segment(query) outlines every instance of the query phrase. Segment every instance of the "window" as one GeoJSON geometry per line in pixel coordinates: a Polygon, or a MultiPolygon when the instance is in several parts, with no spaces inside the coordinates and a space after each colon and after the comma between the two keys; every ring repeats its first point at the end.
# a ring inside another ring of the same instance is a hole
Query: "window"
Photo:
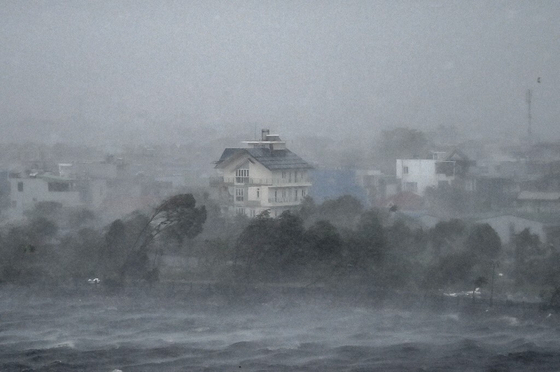
{"type": "Polygon", "coordinates": [[[404,166],[403,169],[403,174],[407,174],[409,173],[409,169],[408,166],[404,166]]]}
{"type": "Polygon", "coordinates": [[[23,192],[23,182],[18,182],[17,189],[18,187],[18,192],[23,192]]]}
{"type": "Polygon", "coordinates": [[[256,198],[259,199],[260,197],[260,190],[258,187],[256,190],[256,198]]]}
{"type": "Polygon", "coordinates": [[[301,194],[301,195],[303,199],[306,195],[306,190],[304,189],[302,189],[301,194]]]}
{"type": "Polygon", "coordinates": [[[286,172],[282,172],[282,177],[283,179],[286,178],[286,172]]]}
{"type": "Polygon", "coordinates": [[[294,173],[294,182],[297,182],[298,173],[296,170],[294,173]]]}
{"type": "Polygon", "coordinates": [[[236,201],[244,201],[244,189],[240,188],[236,188],[235,191],[236,201]]]}
{"type": "Polygon", "coordinates": [[[298,198],[298,189],[295,189],[295,199],[297,202],[298,198]]]}
{"type": "Polygon", "coordinates": [[[278,192],[276,189],[274,192],[274,200],[275,202],[279,200],[277,200],[278,198],[278,192]]]}
{"type": "Polygon", "coordinates": [[[243,208],[237,208],[236,210],[236,214],[239,215],[245,215],[245,209],[243,208]]]}
{"type": "Polygon", "coordinates": [[[253,209],[251,209],[250,212],[250,217],[255,217],[256,215],[256,211],[253,209]]]}
{"type": "Polygon", "coordinates": [[[49,182],[48,185],[48,191],[51,192],[63,192],[70,191],[70,185],[69,183],[57,182],[49,182]]]}
{"type": "Polygon", "coordinates": [[[249,181],[249,169],[237,169],[236,172],[236,183],[248,183],[249,181]]]}

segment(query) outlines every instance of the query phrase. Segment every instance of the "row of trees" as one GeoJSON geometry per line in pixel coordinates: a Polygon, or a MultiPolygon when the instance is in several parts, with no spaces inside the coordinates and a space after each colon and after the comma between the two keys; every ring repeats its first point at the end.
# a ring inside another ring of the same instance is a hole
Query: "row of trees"
{"type": "MultiPolygon", "coordinates": [[[[229,236],[206,240],[206,247],[213,247],[210,262],[217,277],[225,277],[243,281],[293,281],[306,284],[321,282],[340,282],[359,283],[386,288],[430,291],[441,290],[472,290],[473,286],[490,285],[495,274],[501,291],[516,292],[529,291],[534,294],[543,289],[553,289],[560,284],[560,255],[550,247],[545,247],[536,235],[527,230],[512,235],[510,243],[503,245],[498,235],[490,225],[471,223],[456,219],[440,222],[430,229],[422,228],[411,219],[397,212],[364,209],[356,199],[346,196],[317,205],[309,197],[298,212],[286,212],[275,219],[264,213],[254,219],[239,223],[237,232],[229,236]]],[[[205,263],[205,254],[200,254],[201,261],[205,263]]]]}
{"type": "Polygon", "coordinates": [[[560,283],[560,255],[540,242],[539,238],[528,230],[514,235],[508,245],[503,246],[498,235],[488,224],[470,224],[457,219],[441,222],[430,229],[422,228],[413,221],[395,211],[383,210],[367,210],[353,197],[345,196],[316,205],[310,197],[306,199],[299,210],[273,218],[266,212],[253,219],[240,216],[231,220],[221,217],[217,208],[204,198],[206,205],[198,207],[192,194],[182,194],[167,199],[148,213],[137,212],[103,226],[90,211],[82,210],[65,211],[57,204],[39,204],[24,224],[3,227],[0,236],[0,280],[10,282],[24,282],[67,280],[73,278],[80,281],[97,276],[104,282],[124,283],[127,279],[152,281],[159,280],[162,256],[167,253],[177,257],[194,257],[198,263],[196,269],[182,268],[182,278],[247,281],[297,282],[303,284],[343,282],[396,289],[423,290],[469,290],[476,283],[490,282],[498,267],[502,287],[506,285],[512,290],[529,290],[552,289],[560,283]]]}
{"type": "Polygon", "coordinates": [[[122,219],[118,219],[106,226],[100,226],[94,214],[87,210],[64,210],[59,203],[39,203],[22,224],[6,226],[0,235],[0,281],[20,283],[29,283],[41,281],[65,281],[72,279],[85,282],[85,279],[99,277],[104,281],[116,284],[122,284],[128,279],[142,279],[152,282],[159,279],[159,260],[166,245],[193,238],[201,232],[206,218],[206,210],[204,206],[196,208],[196,202],[192,194],[180,194],[167,199],[149,213],[138,211],[122,219]]]}
{"type": "MultiPolygon", "coordinates": [[[[479,276],[487,274],[487,269],[493,260],[497,259],[501,251],[501,242],[495,231],[487,224],[467,226],[458,221],[438,224],[434,229],[427,231],[412,226],[401,219],[395,220],[391,213],[377,210],[358,211],[354,220],[344,213],[339,213],[339,217],[347,217],[337,225],[316,217],[333,206],[331,201],[317,208],[317,213],[304,216],[286,211],[279,218],[272,218],[265,213],[250,222],[240,235],[235,245],[235,265],[238,276],[255,280],[276,280],[287,279],[308,280],[329,279],[357,281],[386,288],[407,288],[421,286],[426,289],[435,289],[458,285],[466,285],[479,276]]],[[[335,202],[344,205],[342,199],[335,202]]]]}

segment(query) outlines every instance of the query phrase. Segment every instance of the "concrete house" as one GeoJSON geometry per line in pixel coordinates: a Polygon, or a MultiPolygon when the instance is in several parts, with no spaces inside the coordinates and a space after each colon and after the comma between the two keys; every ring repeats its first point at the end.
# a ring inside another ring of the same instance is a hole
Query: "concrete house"
{"type": "Polygon", "coordinates": [[[41,202],[57,202],[70,207],[82,205],[81,195],[77,184],[77,180],[65,178],[46,173],[42,174],[33,174],[11,174],[9,178],[10,186],[11,190],[10,195],[10,207],[8,214],[11,219],[18,219],[23,217],[25,211],[33,209],[36,203],[41,202]]]}
{"type": "Polygon", "coordinates": [[[241,214],[253,217],[268,209],[272,217],[278,216],[284,211],[296,208],[308,194],[311,183],[308,173],[314,167],[286,148],[286,144],[278,135],[270,134],[268,130],[264,129],[260,140],[244,141],[248,148],[226,148],[214,167],[220,175],[210,180],[211,185],[217,192],[217,196],[221,206],[222,212],[230,215],[241,214]]]}
{"type": "Polygon", "coordinates": [[[556,213],[560,212],[560,192],[541,192],[523,191],[518,194],[517,201],[518,209],[523,212],[536,213],[556,213]]]}
{"type": "Polygon", "coordinates": [[[466,156],[458,150],[454,150],[450,152],[433,152],[430,159],[396,159],[396,177],[401,181],[401,190],[407,192],[412,192],[423,197],[428,187],[444,187],[449,186],[463,179],[472,163],[466,156]]]}

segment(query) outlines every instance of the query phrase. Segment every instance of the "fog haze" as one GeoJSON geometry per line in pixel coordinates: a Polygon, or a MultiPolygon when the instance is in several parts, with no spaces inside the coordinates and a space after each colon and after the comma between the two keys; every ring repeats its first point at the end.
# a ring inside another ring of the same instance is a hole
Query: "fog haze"
{"type": "Polygon", "coordinates": [[[79,2],[57,1],[34,2],[4,1],[0,13],[0,124],[5,142],[31,140],[91,142],[119,138],[123,141],[147,142],[157,137],[161,128],[176,141],[189,137],[188,128],[205,126],[219,132],[243,132],[246,137],[265,124],[288,137],[316,133],[333,136],[363,133],[374,134],[385,128],[403,126],[425,130],[442,125],[454,125],[466,133],[521,136],[527,131],[526,90],[533,89],[533,132],[542,139],[560,138],[560,75],[558,71],[560,30],[560,3],[553,1],[346,1],[301,2],[297,1],[118,1],[79,2]]]}

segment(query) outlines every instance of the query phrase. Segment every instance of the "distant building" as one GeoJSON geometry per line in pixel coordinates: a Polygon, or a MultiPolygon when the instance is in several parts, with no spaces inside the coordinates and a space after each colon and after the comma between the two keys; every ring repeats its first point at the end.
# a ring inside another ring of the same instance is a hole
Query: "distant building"
{"type": "Polygon", "coordinates": [[[428,187],[444,187],[449,186],[455,183],[459,180],[463,180],[472,162],[462,153],[458,150],[454,150],[448,153],[442,152],[436,152],[432,153],[432,157],[428,159],[396,159],[396,176],[401,182],[401,190],[407,192],[412,192],[423,197],[428,187]]]}
{"type": "Polygon", "coordinates": [[[254,217],[266,210],[270,211],[271,217],[279,216],[283,211],[293,209],[298,206],[307,195],[311,183],[308,172],[314,167],[286,148],[286,144],[278,135],[270,134],[268,130],[263,129],[260,140],[243,141],[250,147],[244,148],[226,148],[214,167],[220,175],[209,180],[216,193],[223,212],[231,215],[240,214],[254,217]]]}
{"type": "Polygon", "coordinates": [[[316,169],[310,172],[310,176],[313,184],[309,189],[310,197],[311,195],[316,203],[321,203],[328,199],[334,199],[346,195],[352,196],[359,200],[364,206],[369,206],[366,189],[359,183],[360,180],[356,171],[351,169],[316,169]]]}
{"type": "Polygon", "coordinates": [[[94,210],[100,210],[115,187],[115,181],[122,177],[125,166],[121,160],[108,159],[102,162],[79,162],[52,164],[34,162],[26,165],[27,170],[11,171],[8,175],[8,181],[10,185],[8,217],[12,219],[19,219],[23,217],[26,211],[32,210],[38,202],[54,202],[59,203],[64,207],[82,207],[94,210]]]}
{"type": "Polygon", "coordinates": [[[521,191],[517,198],[518,209],[523,212],[538,213],[544,213],[542,212],[551,213],[560,212],[560,192],[543,192],[521,191]]]}
{"type": "Polygon", "coordinates": [[[99,207],[107,194],[107,185],[105,181],[101,180],[90,180],[87,182],[73,178],[62,177],[48,173],[33,173],[29,174],[23,173],[12,173],[9,178],[10,186],[10,208],[7,213],[11,219],[18,219],[23,217],[25,211],[32,210],[38,202],[56,202],[61,204],[66,207],[77,207],[82,206],[92,208],[99,207]]]}
{"type": "Polygon", "coordinates": [[[383,205],[387,199],[399,193],[401,189],[400,181],[393,175],[387,175],[378,170],[357,170],[356,175],[357,181],[361,188],[365,190],[367,197],[367,206],[369,207],[383,205]]]}

